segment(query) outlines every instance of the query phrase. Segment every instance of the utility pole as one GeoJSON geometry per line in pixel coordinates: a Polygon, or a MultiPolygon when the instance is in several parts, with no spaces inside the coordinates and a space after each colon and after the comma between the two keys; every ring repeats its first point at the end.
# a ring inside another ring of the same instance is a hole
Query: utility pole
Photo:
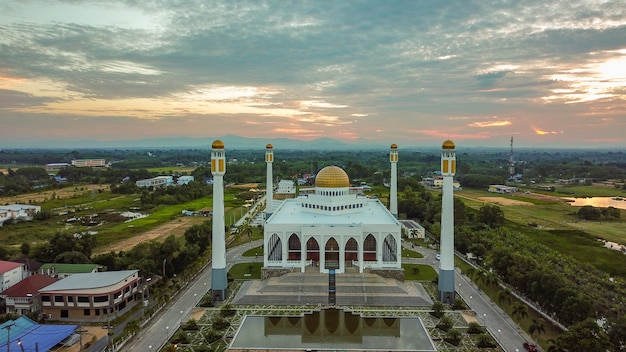
{"type": "Polygon", "coordinates": [[[10,329],[16,324],[9,324],[4,327],[3,328],[7,330],[7,352],[10,352],[10,329]]]}
{"type": "MultiPolygon", "coordinates": [[[[88,332],[88,330],[85,330],[81,328],[83,327],[79,325],[79,329],[74,332],[80,333],[79,334],[80,337],[79,341],[80,343],[80,347],[79,351],[82,352],[83,350],[82,335],[84,332],[88,332]]],[[[22,348],[22,352],[24,352],[23,347],[22,348]]],[[[21,340],[20,342],[20,347],[21,345],[21,340]]]]}

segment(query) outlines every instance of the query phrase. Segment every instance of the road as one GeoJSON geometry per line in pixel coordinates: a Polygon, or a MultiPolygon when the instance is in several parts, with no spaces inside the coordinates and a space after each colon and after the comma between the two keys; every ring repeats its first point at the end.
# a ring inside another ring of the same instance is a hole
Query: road
{"type": "MultiPolygon", "coordinates": [[[[188,319],[192,312],[192,308],[196,306],[210,287],[211,281],[211,266],[209,262],[198,275],[191,281],[168,303],[167,307],[161,310],[139,334],[119,350],[122,351],[159,351],[184,322],[188,319]]],[[[247,244],[233,248],[227,251],[227,257],[228,269],[236,263],[250,260],[247,258],[242,258],[242,254],[246,251],[262,244],[262,240],[258,240],[247,244]]]]}
{"type": "MultiPolygon", "coordinates": [[[[476,318],[480,324],[484,325],[505,352],[518,352],[525,351],[522,344],[526,341],[532,341],[518,325],[512,321],[510,317],[487,296],[481,290],[456,268],[455,273],[455,277],[456,291],[467,304],[470,309],[475,313],[476,318]]],[[[417,251],[424,255],[424,258],[416,259],[408,259],[408,262],[429,265],[433,266],[434,270],[439,270],[439,261],[435,259],[436,252],[422,247],[415,248],[407,243],[403,243],[404,247],[417,251]]]]}

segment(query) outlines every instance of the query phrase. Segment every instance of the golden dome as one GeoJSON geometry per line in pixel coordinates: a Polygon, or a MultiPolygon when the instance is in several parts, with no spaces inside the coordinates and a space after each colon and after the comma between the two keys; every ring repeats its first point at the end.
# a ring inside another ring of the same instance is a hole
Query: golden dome
{"type": "Polygon", "coordinates": [[[349,187],[349,178],[345,171],[339,167],[335,166],[328,166],[320,170],[315,179],[315,188],[336,188],[349,187]]]}
{"type": "Polygon", "coordinates": [[[397,144],[393,143],[395,144],[391,144],[391,149],[397,149],[397,147],[398,149],[397,144]]]}
{"type": "Polygon", "coordinates": [[[455,144],[450,140],[445,140],[442,146],[443,149],[455,149],[455,144]]]}
{"type": "Polygon", "coordinates": [[[215,140],[212,144],[212,148],[215,149],[224,149],[224,144],[221,140],[217,139],[219,140],[215,140]]]}
{"type": "Polygon", "coordinates": [[[271,144],[267,144],[266,147],[266,149],[272,149],[273,147],[273,145],[271,144]]]}

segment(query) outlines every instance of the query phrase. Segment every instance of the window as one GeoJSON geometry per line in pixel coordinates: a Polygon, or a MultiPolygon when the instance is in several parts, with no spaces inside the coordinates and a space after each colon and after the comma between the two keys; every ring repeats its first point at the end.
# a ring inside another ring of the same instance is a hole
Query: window
{"type": "Polygon", "coordinates": [[[128,293],[130,291],[130,287],[126,287],[124,291],[126,293],[128,293]]]}
{"type": "Polygon", "coordinates": [[[67,299],[68,303],[70,302],[74,302],[74,296],[68,296],[67,299]]]}
{"type": "Polygon", "coordinates": [[[84,314],[85,316],[89,316],[91,312],[90,309],[84,309],[84,314]]]}
{"type": "Polygon", "coordinates": [[[54,301],[56,302],[60,302],[60,303],[64,302],[63,296],[54,296],[54,301]]]}
{"type": "Polygon", "coordinates": [[[94,312],[96,316],[99,316],[100,314],[100,309],[96,309],[98,308],[94,309],[94,312]]]}
{"type": "Polygon", "coordinates": [[[43,295],[41,296],[42,302],[49,302],[51,301],[51,297],[46,295],[43,295]]]}
{"type": "Polygon", "coordinates": [[[68,310],[61,310],[60,313],[61,318],[68,318],[69,316],[68,310]]]}
{"type": "Polygon", "coordinates": [[[78,296],[78,302],[81,303],[89,303],[89,297],[87,296],[78,296]]]}
{"type": "Polygon", "coordinates": [[[97,303],[108,302],[108,296],[106,295],[102,296],[95,296],[94,299],[94,303],[97,303]]]}

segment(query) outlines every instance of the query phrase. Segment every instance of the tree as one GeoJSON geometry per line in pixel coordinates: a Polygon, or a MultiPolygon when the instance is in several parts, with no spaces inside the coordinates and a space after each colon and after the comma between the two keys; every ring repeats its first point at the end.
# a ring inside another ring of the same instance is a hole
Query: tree
{"type": "Polygon", "coordinates": [[[558,339],[560,347],[569,352],[607,351],[611,345],[609,337],[599,325],[594,321],[596,320],[590,318],[570,326],[568,331],[564,332],[558,339]]]}
{"type": "Polygon", "coordinates": [[[442,318],[445,313],[444,312],[445,307],[443,303],[439,301],[435,301],[431,307],[432,312],[430,313],[434,316],[438,318],[442,318]]]}
{"type": "Polygon", "coordinates": [[[462,339],[462,333],[458,330],[452,328],[448,330],[446,335],[444,339],[447,342],[455,346],[459,345],[462,339]]]}
{"type": "Polygon", "coordinates": [[[519,302],[515,302],[513,305],[512,310],[512,316],[518,321],[527,317],[528,317],[528,309],[526,305],[519,302]]]}
{"type": "Polygon", "coordinates": [[[124,328],[125,333],[127,333],[132,336],[133,335],[140,331],[141,325],[140,327],[140,322],[138,319],[134,319],[130,321],[129,321],[125,327],[124,328]]]}
{"type": "Polygon", "coordinates": [[[535,333],[538,335],[545,333],[545,323],[543,319],[541,318],[533,318],[531,323],[529,327],[529,332],[532,338],[535,333]]]}
{"type": "Polygon", "coordinates": [[[493,205],[483,205],[479,210],[477,221],[492,228],[496,228],[500,226],[504,223],[504,215],[503,211],[499,206],[493,205]]]}
{"type": "Polygon", "coordinates": [[[448,316],[442,316],[436,326],[439,329],[445,331],[449,331],[453,326],[453,319],[448,316]]]}
{"type": "Polygon", "coordinates": [[[577,215],[580,219],[587,220],[598,220],[600,219],[602,214],[600,209],[594,207],[589,205],[588,205],[581,207],[578,212],[577,215]]]}
{"type": "Polygon", "coordinates": [[[20,249],[21,253],[26,256],[30,253],[30,244],[26,243],[22,243],[20,249]]]}
{"type": "Polygon", "coordinates": [[[511,292],[510,289],[506,288],[504,290],[500,290],[497,295],[498,302],[501,304],[502,304],[505,302],[509,304],[511,304],[511,300],[512,300],[511,296],[511,292]]]}

